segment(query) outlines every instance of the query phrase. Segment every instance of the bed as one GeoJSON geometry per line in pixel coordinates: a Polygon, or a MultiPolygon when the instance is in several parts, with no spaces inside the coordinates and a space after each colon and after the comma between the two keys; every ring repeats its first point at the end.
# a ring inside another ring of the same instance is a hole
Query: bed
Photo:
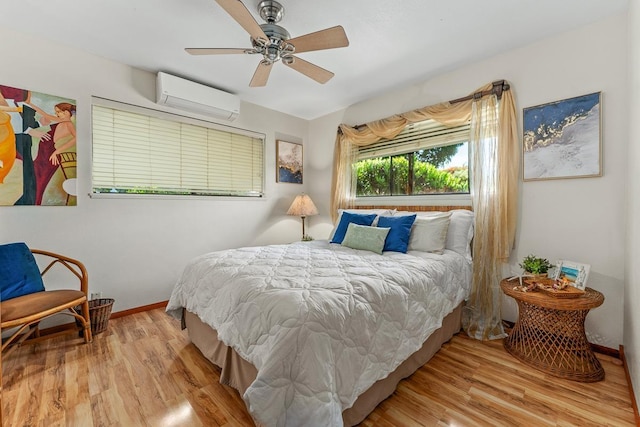
{"type": "MultiPolygon", "coordinates": [[[[467,210],[455,210],[445,214],[422,213],[412,227],[407,252],[386,251],[378,253],[345,245],[351,233],[342,244],[318,241],[225,250],[199,256],[188,264],[172,293],[166,312],[181,320],[191,340],[207,359],[221,368],[220,382],[239,390],[256,424],[269,426],[324,425],[354,425],[360,422],[383,400],[392,394],[400,380],[410,375],[432,357],[443,344],[459,331],[462,306],[469,292],[471,277],[470,241],[473,234],[473,214],[467,210]],[[434,233],[433,222],[448,217],[441,250],[425,251],[433,241],[424,241],[425,234],[434,233]],[[420,242],[418,229],[424,230],[420,242]]],[[[374,210],[365,214],[360,211],[354,216],[373,215],[382,222],[397,216],[411,216],[409,212],[374,210]]],[[[348,213],[342,213],[332,239],[348,213]]]]}

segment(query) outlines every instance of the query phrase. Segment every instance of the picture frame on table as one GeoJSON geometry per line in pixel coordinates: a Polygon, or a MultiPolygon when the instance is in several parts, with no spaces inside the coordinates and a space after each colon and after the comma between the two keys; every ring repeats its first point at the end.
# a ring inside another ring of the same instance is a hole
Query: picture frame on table
{"type": "Polygon", "coordinates": [[[528,181],[570,178],[601,177],[602,171],[601,92],[589,94],[525,108],[523,110],[523,181],[528,181]]]}
{"type": "Polygon", "coordinates": [[[566,260],[559,260],[556,266],[555,280],[561,280],[566,279],[570,285],[582,290],[585,290],[586,285],[590,269],[590,265],[566,260]]]}
{"type": "Polygon", "coordinates": [[[286,183],[303,184],[303,145],[298,143],[276,140],[276,159],[277,163],[276,168],[276,182],[281,183],[286,183]]]}

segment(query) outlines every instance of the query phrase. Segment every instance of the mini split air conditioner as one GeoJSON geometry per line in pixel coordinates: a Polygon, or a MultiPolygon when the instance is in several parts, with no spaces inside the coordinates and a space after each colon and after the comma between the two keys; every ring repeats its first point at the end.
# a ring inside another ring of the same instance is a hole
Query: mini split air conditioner
{"type": "Polygon", "coordinates": [[[157,104],[163,105],[214,117],[226,120],[235,120],[239,114],[240,106],[240,99],[235,95],[207,86],[161,72],[157,73],[157,104]]]}

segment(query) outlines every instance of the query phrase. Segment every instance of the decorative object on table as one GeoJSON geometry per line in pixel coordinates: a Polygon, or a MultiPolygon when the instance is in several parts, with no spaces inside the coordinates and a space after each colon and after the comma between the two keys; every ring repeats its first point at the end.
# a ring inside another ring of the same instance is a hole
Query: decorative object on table
{"type": "Polygon", "coordinates": [[[310,241],[314,239],[305,233],[305,218],[308,216],[317,215],[318,211],[315,205],[310,197],[304,193],[296,196],[296,197],[287,212],[288,215],[300,216],[302,220],[302,241],[310,241]]]}
{"type": "Polygon", "coordinates": [[[73,206],[77,205],[76,172],[76,100],[19,88],[0,85],[0,205],[44,205],[73,206]]]}
{"type": "Polygon", "coordinates": [[[597,177],[602,176],[601,147],[601,92],[590,94],[527,108],[523,112],[523,181],[565,178],[597,177]]]}
{"type": "Polygon", "coordinates": [[[276,157],[277,161],[276,180],[277,182],[303,184],[303,144],[294,143],[278,140],[276,143],[276,157]]]}
{"type": "Polygon", "coordinates": [[[537,290],[556,298],[576,298],[582,296],[585,292],[584,290],[571,286],[569,282],[566,278],[560,279],[547,278],[545,279],[533,279],[529,278],[524,280],[525,285],[529,288],[523,291],[537,290]]]}
{"type": "Polygon", "coordinates": [[[524,271],[525,273],[522,277],[537,277],[542,278],[547,277],[547,271],[554,266],[546,259],[531,254],[526,256],[519,265],[524,271]]]}
{"type": "Polygon", "coordinates": [[[537,290],[537,285],[531,281],[523,280],[526,276],[519,275],[521,276],[513,276],[504,280],[507,282],[511,282],[518,278],[518,285],[513,286],[513,290],[523,292],[531,292],[537,290]]]}
{"type": "Polygon", "coordinates": [[[590,269],[590,265],[566,260],[561,260],[557,262],[555,279],[568,281],[571,286],[583,290],[585,289],[590,269]]]}

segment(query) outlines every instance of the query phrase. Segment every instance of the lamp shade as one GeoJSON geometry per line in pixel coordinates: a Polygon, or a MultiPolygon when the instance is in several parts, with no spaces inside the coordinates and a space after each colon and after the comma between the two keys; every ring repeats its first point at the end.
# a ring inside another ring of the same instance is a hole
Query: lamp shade
{"type": "Polygon", "coordinates": [[[296,197],[287,212],[288,215],[292,215],[304,217],[308,216],[317,215],[318,211],[315,205],[310,197],[303,193],[296,197]]]}

